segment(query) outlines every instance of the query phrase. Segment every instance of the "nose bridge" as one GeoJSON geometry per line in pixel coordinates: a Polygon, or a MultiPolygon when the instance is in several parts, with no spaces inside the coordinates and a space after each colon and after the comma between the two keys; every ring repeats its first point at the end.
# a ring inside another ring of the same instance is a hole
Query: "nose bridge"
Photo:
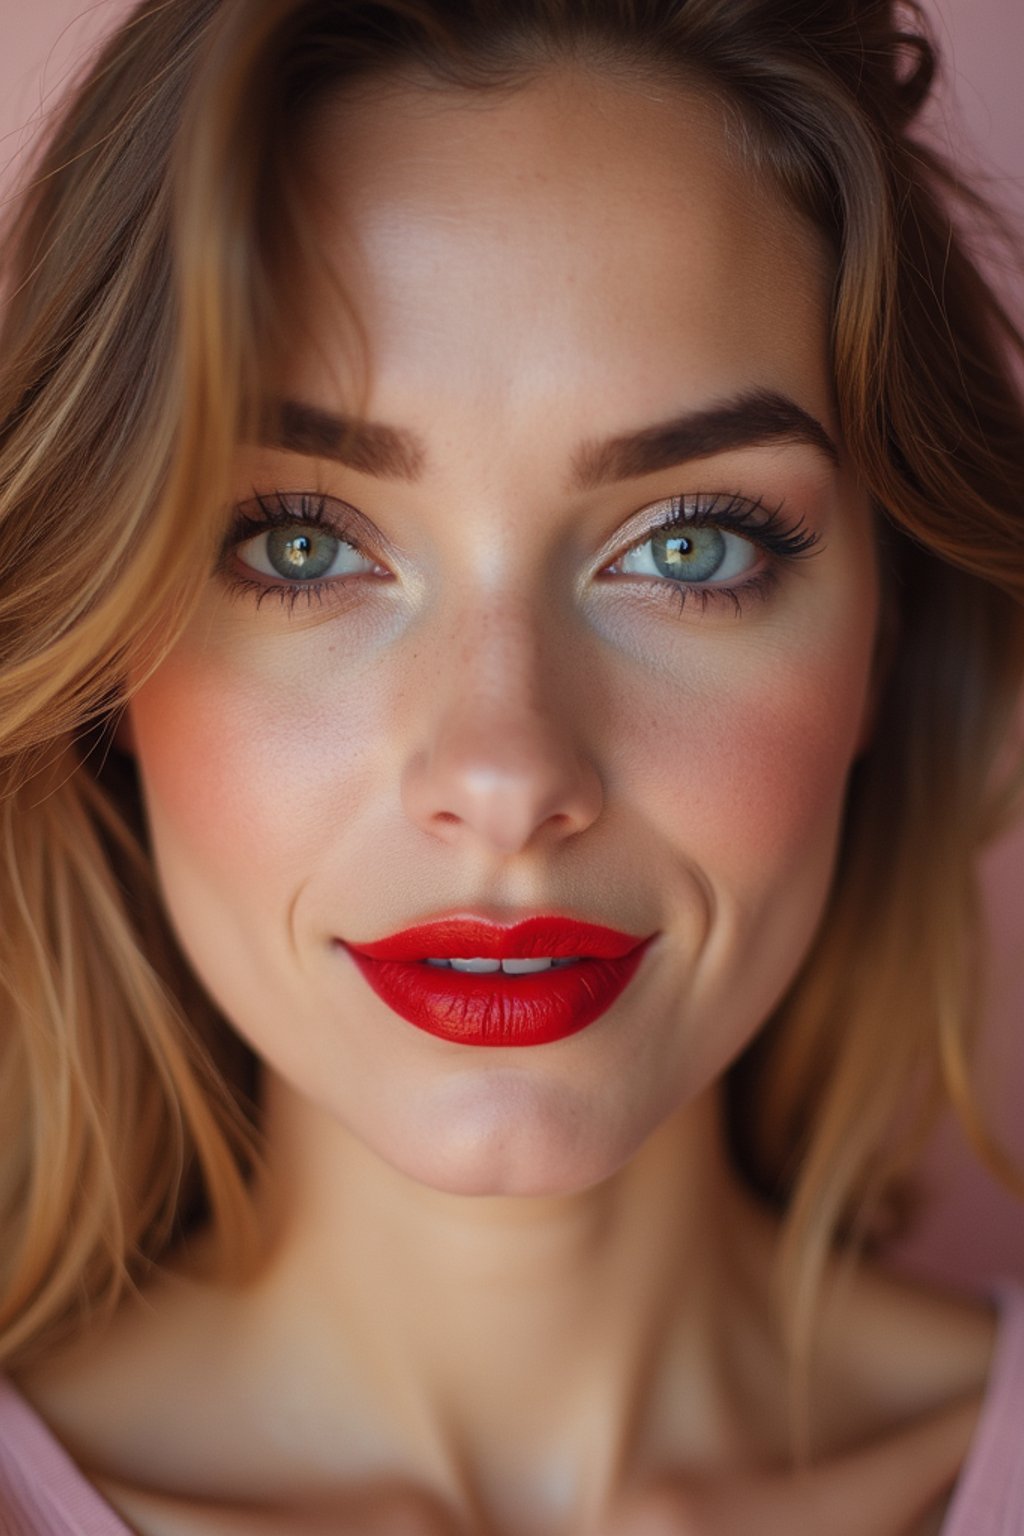
{"type": "Polygon", "coordinates": [[[521,851],[539,837],[560,839],[585,829],[601,811],[603,791],[596,764],[578,733],[578,713],[571,707],[570,646],[538,602],[507,597],[459,609],[438,646],[423,682],[421,726],[406,765],[402,791],[407,812],[418,825],[445,839],[481,843],[506,853],[521,851]]]}
{"type": "Polygon", "coordinates": [[[470,703],[478,713],[492,710],[508,719],[513,715],[531,717],[543,713],[546,693],[555,691],[560,684],[550,624],[545,624],[539,601],[498,597],[481,601],[455,615],[449,653],[458,659],[453,673],[463,680],[455,698],[470,703]]]}

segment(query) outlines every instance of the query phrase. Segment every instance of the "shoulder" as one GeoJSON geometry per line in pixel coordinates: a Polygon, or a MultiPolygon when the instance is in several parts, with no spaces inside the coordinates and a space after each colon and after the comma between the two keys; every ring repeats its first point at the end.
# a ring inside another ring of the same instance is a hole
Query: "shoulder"
{"type": "MultiPolygon", "coordinates": [[[[115,1316],[15,1375],[13,1386],[74,1459],[102,1487],[142,1485],[150,1472],[153,1486],[173,1486],[178,1449],[189,1447],[204,1473],[219,1441],[206,1412],[218,1397],[213,1383],[223,1385],[233,1379],[227,1352],[228,1320],[210,1304],[203,1289],[182,1287],[174,1275],[161,1273],[142,1291],[125,1295],[115,1316]]],[[[230,1441],[230,1429],[221,1424],[221,1437],[230,1441]]],[[[243,1405],[236,1405],[238,1422],[244,1421],[243,1405]]]]}
{"type": "MultiPolygon", "coordinates": [[[[841,1456],[971,1402],[981,1403],[987,1392],[1000,1334],[1000,1310],[989,1286],[984,1295],[963,1294],[950,1286],[909,1276],[885,1261],[836,1250],[828,1259],[815,1306],[811,1336],[808,1384],[814,1459],[841,1456]]],[[[752,1313],[767,1293],[768,1302],[757,1315],[773,1391],[763,1394],[766,1440],[757,1448],[760,1464],[787,1465],[790,1456],[784,1385],[790,1365],[785,1344],[791,1295],[778,1263],[782,1233],[773,1215],[759,1211],[753,1226],[755,1241],[745,1243],[734,1259],[740,1292],[753,1299],[747,1306],[752,1313]],[[775,1277],[766,1289],[764,1274],[775,1277]]]]}
{"type": "Polygon", "coordinates": [[[825,1530],[844,1536],[980,1536],[1021,1528],[1020,1490],[1016,1475],[1024,1414],[994,1430],[992,1408],[1006,1379],[1015,1402],[1024,1403],[1024,1286],[1008,1297],[1001,1315],[995,1305],[908,1280],[880,1268],[864,1267],[831,1286],[819,1333],[812,1405],[815,1439],[813,1466],[795,1476],[789,1469],[782,1428],[744,1474],[696,1484],[686,1476],[668,1476],[645,1489],[614,1528],[614,1536],[760,1536],[768,1529],[798,1535],[825,1530]],[[988,1454],[997,1442],[1013,1447],[1012,1460],[988,1454]],[[991,1511],[1006,1504],[1005,1524],[994,1524],[991,1511]]]}
{"type": "Polygon", "coordinates": [[[0,1374],[0,1536],[73,1536],[86,1530],[93,1536],[130,1536],[113,1511],[106,1506],[100,1494],[80,1473],[61,1444],[8,1377],[0,1374]]]}
{"type": "Polygon", "coordinates": [[[848,1278],[838,1272],[823,1307],[818,1356],[818,1379],[827,1390],[821,1392],[816,1406],[821,1433],[849,1444],[924,1419],[968,1401],[983,1401],[990,1383],[1000,1331],[1000,1311],[995,1301],[969,1296],[902,1276],[879,1265],[865,1265],[848,1278]]]}
{"type": "Polygon", "coordinates": [[[880,1510],[902,1511],[900,1530],[918,1536],[984,1536],[992,1525],[978,1522],[977,1467],[1000,1433],[993,1417],[997,1383],[1009,1368],[1024,1392],[1024,1348],[1008,1348],[1024,1325],[1024,1290],[1008,1296],[1000,1309],[995,1300],[967,1296],[867,1265],[845,1289],[841,1283],[823,1317],[814,1425],[821,1438],[830,1492],[863,1504],[865,1499],[878,1498],[880,1510]],[[967,1525],[949,1524],[953,1509],[967,1512],[967,1525]]]}

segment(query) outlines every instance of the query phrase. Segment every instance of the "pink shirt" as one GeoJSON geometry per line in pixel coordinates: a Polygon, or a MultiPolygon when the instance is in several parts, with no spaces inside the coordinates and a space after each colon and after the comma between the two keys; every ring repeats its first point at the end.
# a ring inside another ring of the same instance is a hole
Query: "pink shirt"
{"type": "MultiPolygon", "coordinates": [[[[987,1393],[969,1453],[960,1474],[941,1536],[1024,1536],[1024,1284],[1002,1279],[989,1288],[1000,1309],[1000,1321],[987,1393]]],[[[129,1528],[86,1479],[53,1434],[7,1379],[0,1375],[0,1536],[133,1536],[129,1528]]]]}

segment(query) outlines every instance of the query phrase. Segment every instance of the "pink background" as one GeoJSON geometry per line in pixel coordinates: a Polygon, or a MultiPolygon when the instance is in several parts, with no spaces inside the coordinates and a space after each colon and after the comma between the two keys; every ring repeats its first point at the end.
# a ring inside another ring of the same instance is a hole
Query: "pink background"
{"type": "MultiPolygon", "coordinates": [[[[1021,0],[925,0],[947,62],[947,80],[932,115],[932,129],[974,178],[983,172],[990,189],[1024,229],[1024,116],[1020,80],[1024,57],[1024,5],[1021,0]]],[[[1024,1279],[1024,1210],[973,1163],[955,1127],[945,1124],[929,1149],[923,1169],[932,1196],[919,1232],[893,1257],[915,1272],[975,1289],[1000,1272],[1024,1279]]],[[[9,192],[20,163],[19,156],[42,112],[52,105],[93,41],[131,7],[123,0],[0,0],[0,197],[9,192]]],[[[992,979],[980,1076],[992,1114],[1006,1142],[1024,1165],[1024,890],[1024,826],[991,852],[984,865],[992,954],[992,979]]],[[[1019,275],[1003,272],[1000,279],[1020,312],[1024,312],[1024,254],[1019,275]]]]}

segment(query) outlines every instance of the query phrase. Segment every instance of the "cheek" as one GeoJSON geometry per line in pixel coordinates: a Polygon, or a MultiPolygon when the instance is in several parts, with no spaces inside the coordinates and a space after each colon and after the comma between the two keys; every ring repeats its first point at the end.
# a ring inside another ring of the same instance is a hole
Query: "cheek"
{"type": "Polygon", "coordinates": [[[845,654],[809,662],[806,654],[733,672],[716,687],[714,677],[687,695],[685,709],[639,722],[631,740],[631,761],[647,807],[655,808],[664,835],[685,842],[685,851],[706,868],[715,882],[736,889],[779,880],[824,842],[831,848],[845,797],[846,780],[859,743],[866,704],[866,667],[862,646],[845,654]]]}
{"type": "Polygon", "coordinates": [[[234,666],[230,658],[201,653],[184,643],[133,698],[130,714],[135,751],[142,778],[155,851],[170,899],[192,867],[250,905],[274,897],[288,899],[315,866],[317,851],[340,836],[381,780],[377,758],[383,728],[375,689],[338,688],[336,671],[310,647],[292,664],[234,666]]]}
{"type": "Polygon", "coordinates": [[[737,696],[730,714],[702,745],[708,781],[717,784],[722,792],[707,817],[729,865],[739,871],[762,871],[775,878],[787,871],[787,866],[825,838],[830,843],[844,801],[846,780],[853,753],[853,733],[849,726],[859,711],[859,694],[843,697],[843,690],[819,689],[805,679],[773,678],[749,694],[737,696]]]}
{"type": "Polygon", "coordinates": [[[812,947],[831,889],[850,767],[858,751],[867,701],[874,625],[857,611],[846,624],[816,627],[812,645],[806,633],[774,631],[761,647],[737,647],[727,664],[717,655],[703,671],[693,667],[671,710],[635,714],[628,767],[649,833],[645,845],[659,856],[670,906],[681,916],[680,941],[693,961],[683,971],[679,1068],[688,1092],[719,1074],[776,1006],[812,947]]]}

